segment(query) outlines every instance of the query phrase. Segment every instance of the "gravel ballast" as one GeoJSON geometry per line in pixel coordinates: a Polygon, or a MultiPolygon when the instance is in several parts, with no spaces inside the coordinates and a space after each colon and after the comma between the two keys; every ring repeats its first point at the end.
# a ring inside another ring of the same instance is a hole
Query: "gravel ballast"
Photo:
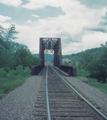
{"type": "MultiPolygon", "coordinates": [[[[41,76],[31,76],[31,77],[26,79],[25,83],[14,90],[12,91],[1,100],[0,101],[0,120],[30,120],[32,117],[32,113],[34,109],[36,98],[37,100],[37,96],[38,92],[41,82],[45,80],[45,76],[44,78],[41,76]]],[[[74,78],[75,77],[66,77],[64,78],[79,91],[85,98],[91,102],[96,104],[96,105],[102,109],[98,109],[107,116],[107,94],[103,93],[99,90],[98,89],[91,86],[90,86],[82,81],[82,80],[74,78]]]]}
{"type": "Polygon", "coordinates": [[[36,100],[38,92],[40,85],[40,84],[43,79],[41,76],[31,76],[31,77],[26,79],[25,83],[14,90],[12,91],[1,100],[0,101],[0,120],[29,120],[30,116],[31,116],[34,105],[34,103],[36,100]]]}
{"type": "Polygon", "coordinates": [[[107,94],[104,93],[99,90],[98,89],[91,86],[79,79],[77,79],[73,77],[65,77],[66,80],[79,92],[88,100],[94,105],[95,103],[96,105],[95,106],[101,109],[98,110],[101,111],[106,117],[107,115],[107,94]]]}

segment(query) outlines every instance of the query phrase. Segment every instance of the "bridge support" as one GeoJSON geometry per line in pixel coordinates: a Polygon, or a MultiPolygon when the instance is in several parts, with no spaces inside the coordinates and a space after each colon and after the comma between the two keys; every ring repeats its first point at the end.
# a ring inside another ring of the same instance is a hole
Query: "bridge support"
{"type": "Polygon", "coordinates": [[[32,75],[36,75],[43,69],[44,65],[44,51],[47,50],[53,50],[54,52],[54,66],[58,67],[59,68],[69,74],[69,76],[76,76],[77,72],[76,68],[70,66],[66,66],[62,65],[62,57],[61,42],[61,38],[40,38],[39,54],[39,56],[41,60],[40,64],[36,66],[32,66],[31,69],[31,73],[32,75]]]}
{"type": "Polygon", "coordinates": [[[54,66],[59,67],[62,65],[62,57],[61,44],[61,38],[57,38],[58,40],[56,46],[55,44],[54,53],[54,66]]]}
{"type": "Polygon", "coordinates": [[[40,62],[42,69],[44,66],[44,50],[47,49],[54,50],[54,66],[59,67],[62,65],[62,58],[61,43],[61,38],[40,38],[40,43],[39,52],[39,56],[41,59],[41,64],[40,62]]]}
{"type": "Polygon", "coordinates": [[[44,49],[43,42],[43,38],[40,38],[40,42],[39,51],[39,56],[41,60],[41,68],[45,67],[44,66],[44,49]]]}

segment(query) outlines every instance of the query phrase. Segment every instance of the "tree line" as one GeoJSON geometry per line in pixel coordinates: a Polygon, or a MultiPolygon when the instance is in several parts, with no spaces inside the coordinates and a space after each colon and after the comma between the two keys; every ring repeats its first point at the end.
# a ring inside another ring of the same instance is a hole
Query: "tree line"
{"type": "Polygon", "coordinates": [[[14,89],[24,83],[27,77],[28,78],[30,76],[31,72],[30,67],[34,65],[36,65],[40,63],[40,58],[33,56],[30,51],[26,45],[20,44],[14,41],[16,39],[17,39],[18,32],[16,30],[15,25],[11,24],[9,28],[2,28],[4,27],[0,26],[0,99],[2,99],[5,93],[6,93],[14,89]]]}
{"type": "Polygon", "coordinates": [[[17,31],[16,30],[15,25],[11,24],[9,28],[8,29],[4,28],[1,25],[0,28],[0,68],[4,68],[8,73],[11,70],[15,70],[18,65],[19,67],[19,65],[23,67],[24,70],[26,68],[24,67],[29,67],[33,65],[39,64],[40,60],[39,58],[32,55],[30,51],[26,45],[20,44],[16,42],[12,41],[18,38],[17,37],[17,36],[19,32],[17,31]]]}
{"type": "Polygon", "coordinates": [[[70,66],[74,65],[73,66],[77,67],[77,74],[80,76],[84,76],[89,78],[93,78],[97,79],[98,82],[102,82],[105,83],[107,78],[107,41],[105,44],[101,44],[101,47],[97,48],[89,49],[91,50],[86,50],[76,54],[66,55],[62,57],[65,58],[69,58],[72,62],[73,60],[73,64],[70,66]],[[76,64],[77,63],[79,64],[76,64]]]}

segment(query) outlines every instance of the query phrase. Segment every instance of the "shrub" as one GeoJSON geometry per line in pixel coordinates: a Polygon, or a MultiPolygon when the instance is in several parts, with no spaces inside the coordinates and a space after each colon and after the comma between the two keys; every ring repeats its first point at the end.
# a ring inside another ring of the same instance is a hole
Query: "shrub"
{"type": "Polygon", "coordinates": [[[19,65],[19,66],[16,67],[16,70],[12,70],[8,72],[6,72],[4,68],[1,68],[0,71],[0,100],[3,96],[3,94],[8,92],[14,89],[19,86],[25,82],[26,78],[30,76],[30,69],[31,68],[27,67],[23,70],[23,67],[19,65]]]}
{"type": "Polygon", "coordinates": [[[77,69],[77,76],[80,76],[89,78],[90,74],[88,71],[77,69]]]}
{"type": "Polygon", "coordinates": [[[17,72],[15,70],[11,70],[11,72],[10,70],[8,74],[7,72],[7,76],[8,80],[14,80],[16,77],[17,72]]]}
{"type": "Polygon", "coordinates": [[[22,75],[23,71],[23,66],[19,65],[16,67],[16,74],[18,75],[22,75]]]}
{"type": "Polygon", "coordinates": [[[7,71],[6,73],[5,68],[0,68],[0,78],[4,78],[7,77],[7,71]]]}
{"type": "Polygon", "coordinates": [[[27,67],[23,70],[23,74],[21,75],[26,76],[30,76],[31,71],[29,67],[27,67]]]}

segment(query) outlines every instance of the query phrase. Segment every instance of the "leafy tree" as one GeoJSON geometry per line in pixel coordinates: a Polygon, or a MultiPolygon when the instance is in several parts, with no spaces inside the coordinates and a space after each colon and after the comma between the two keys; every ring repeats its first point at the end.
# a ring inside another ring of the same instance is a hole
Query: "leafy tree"
{"type": "Polygon", "coordinates": [[[11,46],[12,45],[8,43],[12,43],[7,41],[11,41],[17,38],[16,35],[17,34],[19,33],[15,30],[15,25],[11,24],[9,28],[5,30],[5,37],[6,45],[6,49],[9,49],[11,46]]]}
{"type": "Polygon", "coordinates": [[[69,65],[68,62],[64,61],[63,65],[69,65]]]}
{"type": "Polygon", "coordinates": [[[77,60],[75,61],[78,62],[78,65],[76,65],[78,73],[80,74],[78,75],[83,75],[87,77],[87,76],[93,78],[95,78],[99,81],[97,82],[101,82],[105,83],[106,82],[107,74],[107,54],[106,56],[107,52],[107,41],[105,44],[101,44],[101,47],[99,48],[95,48],[88,50],[80,52],[80,53],[69,55],[64,56],[63,58],[71,58],[71,60],[73,59],[77,60]],[[88,73],[87,75],[85,74],[88,73]]]}
{"type": "Polygon", "coordinates": [[[4,28],[0,25],[0,39],[3,39],[4,32],[4,28]]]}
{"type": "Polygon", "coordinates": [[[72,63],[71,66],[76,66],[76,59],[74,58],[72,58],[70,63],[72,63]]]}
{"type": "Polygon", "coordinates": [[[15,56],[17,65],[16,66],[20,65],[24,65],[22,66],[25,67],[29,66],[30,68],[30,66],[39,64],[40,60],[40,59],[32,55],[28,48],[26,47],[28,46],[19,46],[21,47],[17,50],[16,51],[15,56]]]}
{"type": "Polygon", "coordinates": [[[6,29],[1,26],[0,27],[0,38],[5,41],[5,44],[4,45],[5,49],[9,50],[11,47],[12,40],[16,39],[17,37],[15,36],[19,33],[16,31],[15,25],[11,24],[9,28],[7,29],[6,29]]]}
{"type": "Polygon", "coordinates": [[[90,68],[90,64],[93,58],[92,54],[90,54],[90,52],[88,50],[84,52],[83,53],[81,56],[81,58],[79,62],[81,62],[79,64],[80,68],[84,69],[85,70],[89,70],[90,68]]]}
{"type": "Polygon", "coordinates": [[[104,83],[105,81],[106,83],[107,73],[107,41],[104,46],[102,43],[101,48],[102,49],[99,59],[99,75],[104,83]]]}
{"type": "Polygon", "coordinates": [[[9,25],[11,26],[7,29],[4,29],[1,25],[0,28],[0,59],[1,57],[0,62],[0,68],[4,67],[4,69],[8,72],[13,69],[15,70],[17,66],[21,65],[22,66],[24,67],[22,68],[33,66],[31,65],[35,65],[39,64],[40,60],[39,58],[33,56],[27,46],[11,41],[17,38],[15,37],[18,33],[15,28],[15,25],[9,25]]]}

